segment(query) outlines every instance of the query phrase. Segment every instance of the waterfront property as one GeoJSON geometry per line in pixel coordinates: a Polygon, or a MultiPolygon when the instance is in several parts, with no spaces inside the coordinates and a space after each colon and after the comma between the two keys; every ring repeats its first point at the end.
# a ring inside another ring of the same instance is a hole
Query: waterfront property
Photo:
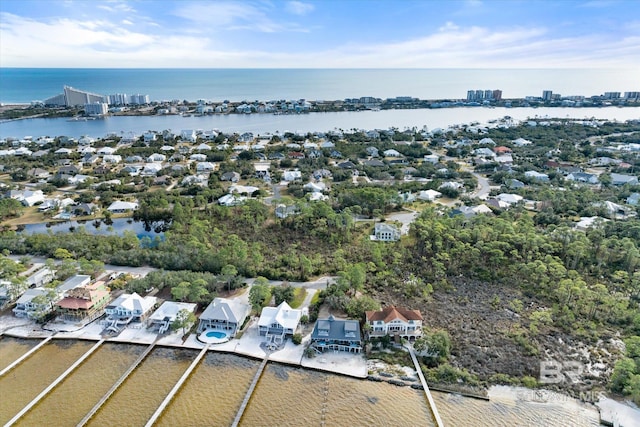
{"type": "Polygon", "coordinates": [[[282,343],[286,337],[294,334],[298,327],[300,319],[302,315],[302,311],[297,309],[292,309],[285,300],[277,307],[264,307],[258,322],[260,336],[266,336],[266,341],[278,344],[282,343]]]}
{"type": "Polygon", "coordinates": [[[27,289],[16,302],[13,312],[16,317],[23,318],[28,318],[34,320],[47,313],[53,309],[53,301],[46,298],[47,294],[51,292],[55,294],[55,290],[38,287],[38,288],[27,289]]]}
{"type": "Polygon", "coordinates": [[[86,284],[69,290],[64,298],[56,303],[56,312],[64,321],[81,322],[89,322],[99,317],[103,314],[103,310],[110,298],[110,293],[109,289],[105,287],[104,282],[99,281],[92,284],[86,284]]]}
{"type": "Polygon", "coordinates": [[[132,322],[143,322],[151,312],[158,298],[151,296],[142,297],[136,293],[131,294],[123,294],[108,305],[105,310],[107,317],[103,322],[103,325],[113,332],[120,332],[120,328],[132,322]]]}
{"type": "Polygon", "coordinates": [[[378,337],[387,335],[400,337],[408,340],[413,341],[422,335],[422,324],[423,318],[419,310],[412,310],[400,307],[388,306],[381,310],[375,311],[366,311],[366,323],[369,329],[368,334],[371,337],[378,337]]]}
{"type": "Polygon", "coordinates": [[[165,301],[147,320],[147,327],[153,331],[157,331],[160,334],[167,332],[170,328],[172,324],[176,320],[178,312],[182,310],[186,310],[190,312],[195,313],[198,304],[192,303],[177,302],[169,301],[165,301]]]}
{"type": "Polygon", "coordinates": [[[332,315],[325,319],[319,319],[317,322],[311,335],[311,346],[319,352],[323,352],[329,350],[333,350],[360,353],[362,350],[362,343],[359,322],[355,320],[341,320],[335,319],[332,315]]]}
{"type": "Polygon", "coordinates": [[[204,311],[200,317],[200,322],[197,331],[200,333],[209,329],[216,331],[224,331],[230,337],[234,337],[237,333],[244,323],[251,310],[251,306],[235,299],[215,298],[204,311]]]}

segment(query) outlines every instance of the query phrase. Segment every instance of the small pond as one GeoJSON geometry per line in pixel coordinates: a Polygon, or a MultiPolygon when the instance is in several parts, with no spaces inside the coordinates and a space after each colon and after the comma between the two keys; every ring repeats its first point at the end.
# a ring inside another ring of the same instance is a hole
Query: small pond
{"type": "Polygon", "coordinates": [[[82,230],[88,234],[97,235],[124,235],[125,231],[131,231],[140,239],[147,237],[153,240],[157,237],[164,241],[164,232],[167,226],[164,222],[157,222],[149,223],[142,221],[135,221],[130,218],[115,218],[109,226],[103,221],[98,220],[80,221],[75,220],[60,222],[29,224],[23,226],[18,229],[22,232],[28,234],[49,233],[65,233],[76,232],[82,230]]]}

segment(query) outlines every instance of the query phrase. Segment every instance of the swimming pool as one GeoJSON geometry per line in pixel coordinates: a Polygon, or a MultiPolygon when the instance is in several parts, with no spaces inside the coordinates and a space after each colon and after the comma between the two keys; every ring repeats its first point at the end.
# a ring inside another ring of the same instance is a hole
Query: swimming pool
{"type": "Polygon", "coordinates": [[[198,340],[204,343],[213,344],[217,344],[224,343],[230,340],[230,337],[227,332],[218,330],[208,329],[198,335],[198,340]]]}
{"type": "Polygon", "coordinates": [[[227,336],[227,334],[223,332],[217,331],[209,331],[205,333],[205,336],[209,338],[216,338],[220,339],[228,337],[227,336]]]}

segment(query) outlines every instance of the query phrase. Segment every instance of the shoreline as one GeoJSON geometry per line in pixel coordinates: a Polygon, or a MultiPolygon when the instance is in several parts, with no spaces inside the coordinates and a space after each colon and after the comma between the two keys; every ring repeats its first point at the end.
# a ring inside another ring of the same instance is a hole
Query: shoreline
{"type": "MultiPolygon", "coordinates": [[[[577,405],[585,405],[597,411],[600,422],[604,425],[611,425],[621,410],[629,420],[633,420],[636,413],[640,415],[640,410],[628,402],[607,393],[599,392],[597,401],[583,401],[568,394],[553,390],[494,384],[487,387],[485,397],[479,393],[450,389],[444,384],[429,385],[431,390],[453,396],[459,396],[489,403],[501,403],[505,398],[505,390],[508,395],[507,399],[517,404],[518,401],[545,404],[555,404],[571,400],[577,405]]],[[[346,377],[364,381],[385,382],[392,385],[409,387],[421,391],[414,386],[415,382],[402,381],[397,375],[387,378],[380,377],[379,372],[373,374],[369,373],[370,362],[378,359],[366,359],[364,355],[339,355],[328,353],[309,359],[301,356],[307,337],[301,345],[296,346],[288,341],[284,348],[269,355],[269,361],[287,366],[346,377]],[[364,360],[364,372],[359,373],[341,366],[342,359],[354,357],[364,360]],[[299,355],[292,357],[291,347],[300,349],[299,355]],[[285,354],[278,355],[279,351],[285,354]]],[[[16,339],[33,340],[55,339],[97,342],[103,339],[107,342],[119,344],[146,346],[153,344],[158,347],[183,349],[199,351],[207,346],[197,339],[197,335],[191,333],[184,341],[178,332],[156,339],[146,337],[135,339],[117,336],[104,339],[102,336],[90,333],[80,333],[85,327],[72,331],[56,331],[34,328],[34,323],[11,326],[0,332],[0,339],[4,336],[16,339]]],[[[260,350],[261,354],[250,348],[250,343],[239,349],[243,337],[215,345],[209,345],[207,351],[235,355],[258,361],[263,360],[266,354],[260,350]]],[[[125,328],[123,333],[129,330],[139,331],[141,329],[125,328]]],[[[28,351],[15,359],[21,359],[28,351]]],[[[247,334],[250,324],[242,335],[247,334]]],[[[397,365],[387,365],[385,369],[397,365]]],[[[91,326],[95,321],[87,325],[91,326]]]]}
{"type": "MultiPolygon", "coordinates": [[[[404,110],[444,110],[462,108],[480,108],[484,109],[503,108],[509,109],[534,108],[567,108],[579,110],[586,108],[633,108],[640,107],[640,102],[636,102],[606,105],[602,105],[590,103],[585,105],[527,104],[524,99],[516,99],[505,100],[519,103],[515,105],[507,105],[503,102],[486,105],[478,105],[458,100],[419,100],[423,104],[389,108],[371,107],[346,108],[338,107],[323,109],[312,109],[308,111],[292,112],[283,112],[279,111],[265,112],[258,111],[247,113],[240,111],[232,111],[208,113],[196,113],[190,110],[183,113],[174,113],[160,114],[153,110],[141,112],[136,110],[105,114],[98,118],[113,117],[216,117],[239,115],[237,116],[253,116],[286,115],[291,116],[318,113],[347,113],[373,111],[404,110]],[[440,105],[440,103],[449,103],[452,105],[440,105]]],[[[75,116],[59,115],[49,115],[45,113],[37,113],[37,114],[12,118],[0,118],[0,124],[29,119],[44,119],[71,118],[75,116]]],[[[30,106],[11,104],[17,106],[3,111],[22,110],[30,108],[30,106]]],[[[332,103],[343,101],[324,101],[332,103]]],[[[195,107],[195,103],[190,105],[195,107]]]]}

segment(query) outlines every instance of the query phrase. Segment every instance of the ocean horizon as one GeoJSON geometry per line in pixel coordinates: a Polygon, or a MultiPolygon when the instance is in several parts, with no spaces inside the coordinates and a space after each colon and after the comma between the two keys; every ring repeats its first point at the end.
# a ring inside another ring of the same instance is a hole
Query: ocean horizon
{"type": "Polygon", "coordinates": [[[368,96],[382,98],[408,96],[424,99],[465,99],[467,90],[501,89],[505,98],[523,98],[527,96],[541,96],[543,90],[551,90],[564,96],[591,96],[609,92],[639,91],[638,70],[628,69],[368,69],[281,69],[269,68],[257,69],[235,68],[221,69],[199,68],[14,68],[0,67],[0,104],[22,104],[43,100],[61,93],[64,85],[103,95],[120,93],[149,95],[152,101],[172,100],[243,101],[292,99],[335,100],[368,96]]]}

